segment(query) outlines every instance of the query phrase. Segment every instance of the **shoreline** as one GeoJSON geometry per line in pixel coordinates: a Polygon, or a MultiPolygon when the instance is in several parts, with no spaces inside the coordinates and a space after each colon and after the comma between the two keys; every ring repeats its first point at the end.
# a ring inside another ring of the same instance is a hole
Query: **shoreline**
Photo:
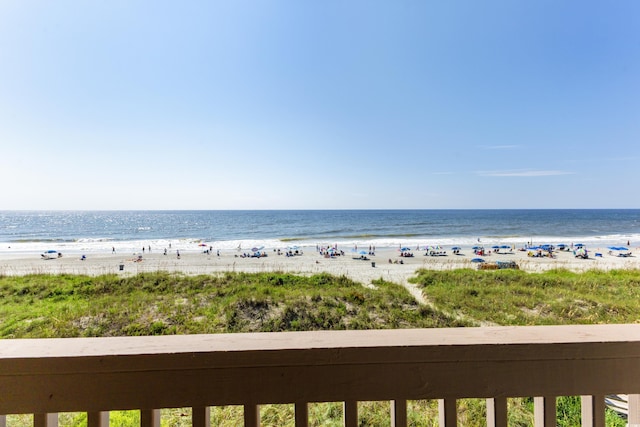
{"type": "MultiPolygon", "coordinates": [[[[425,251],[411,251],[414,257],[401,257],[398,249],[384,248],[377,249],[374,255],[365,255],[367,260],[353,258],[362,256],[350,251],[341,256],[326,258],[313,248],[304,249],[302,255],[288,257],[269,250],[265,251],[268,256],[257,258],[242,258],[242,252],[222,250],[218,256],[215,250],[210,254],[195,251],[181,252],[178,259],[175,249],[163,256],[163,252],[140,253],[87,253],[84,261],[78,254],[65,254],[60,258],[46,260],[41,258],[39,253],[0,253],[0,276],[20,276],[32,274],[73,274],[95,276],[105,274],[133,275],[142,273],[163,271],[191,275],[222,274],[228,272],[242,272],[251,273],[278,272],[307,275],[326,273],[338,276],[345,276],[364,285],[370,285],[372,281],[379,279],[405,285],[418,269],[447,270],[466,268],[478,269],[478,264],[470,261],[476,257],[471,249],[463,249],[456,255],[447,250],[447,256],[425,256],[425,251]]],[[[588,259],[577,259],[570,251],[556,251],[554,258],[544,257],[540,258],[527,256],[527,252],[518,250],[490,254],[482,257],[487,264],[499,261],[515,261],[521,270],[534,273],[555,269],[565,269],[576,272],[591,270],[640,269],[640,249],[631,249],[631,257],[621,257],[610,255],[607,248],[590,249],[588,259]]]]}

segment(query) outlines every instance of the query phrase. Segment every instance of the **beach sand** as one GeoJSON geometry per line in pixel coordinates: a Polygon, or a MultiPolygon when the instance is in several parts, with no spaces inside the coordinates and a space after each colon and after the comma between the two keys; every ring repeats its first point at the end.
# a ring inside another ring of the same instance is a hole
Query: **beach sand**
{"type": "MultiPolygon", "coordinates": [[[[301,255],[288,257],[267,251],[268,257],[254,258],[243,258],[235,251],[221,251],[219,257],[216,253],[208,254],[199,251],[183,252],[179,259],[175,252],[164,255],[160,253],[143,254],[140,262],[137,254],[89,254],[84,261],[79,256],[71,255],[44,261],[39,254],[18,254],[0,253],[0,275],[10,276],[32,274],[72,274],[91,275],[112,274],[129,275],[155,271],[178,272],[189,275],[208,274],[221,274],[227,272],[281,272],[308,275],[323,273],[347,277],[366,286],[375,280],[381,279],[411,287],[407,281],[419,269],[448,270],[463,268],[478,268],[478,264],[470,262],[476,257],[471,250],[463,250],[460,255],[454,255],[449,252],[447,256],[425,256],[423,251],[413,251],[414,257],[400,257],[397,249],[386,248],[377,250],[374,256],[367,255],[368,260],[353,259],[353,253],[326,259],[312,248],[301,255]],[[402,260],[403,264],[395,263],[402,260]]],[[[484,257],[487,263],[498,261],[515,261],[522,271],[537,272],[559,268],[578,272],[593,269],[603,270],[622,269],[640,269],[640,252],[637,248],[632,251],[632,257],[618,257],[610,255],[607,249],[591,249],[589,260],[576,259],[571,252],[555,252],[555,258],[536,258],[527,256],[527,252],[517,251],[493,254],[484,257]],[[601,252],[601,258],[594,255],[601,252]]]]}

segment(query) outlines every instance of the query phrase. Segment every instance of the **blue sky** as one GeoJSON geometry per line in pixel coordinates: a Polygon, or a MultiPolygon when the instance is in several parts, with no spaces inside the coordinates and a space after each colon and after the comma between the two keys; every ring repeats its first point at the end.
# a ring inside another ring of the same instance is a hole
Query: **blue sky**
{"type": "Polygon", "coordinates": [[[633,0],[601,1],[592,0],[380,1],[108,1],[22,0],[0,4],[0,209],[262,209],[443,208],[640,208],[640,2],[633,0]]]}

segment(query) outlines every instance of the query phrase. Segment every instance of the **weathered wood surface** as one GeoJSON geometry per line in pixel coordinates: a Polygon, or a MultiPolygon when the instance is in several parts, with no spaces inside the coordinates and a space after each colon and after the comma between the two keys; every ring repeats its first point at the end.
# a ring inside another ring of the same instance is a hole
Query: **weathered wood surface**
{"type": "Polygon", "coordinates": [[[136,409],[149,410],[168,407],[204,407],[217,405],[341,401],[480,398],[495,398],[525,396],[602,395],[614,393],[640,393],[640,325],[622,325],[513,327],[234,334],[149,337],[19,340],[0,340],[0,413],[52,413],[65,411],[97,412],[116,409],[136,409]]]}

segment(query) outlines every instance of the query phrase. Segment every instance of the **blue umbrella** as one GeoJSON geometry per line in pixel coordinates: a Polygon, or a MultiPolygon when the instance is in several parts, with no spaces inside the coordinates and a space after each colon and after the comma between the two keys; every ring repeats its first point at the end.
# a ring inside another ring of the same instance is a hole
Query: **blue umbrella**
{"type": "Polygon", "coordinates": [[[485,260],[481,258],[474,258],[470,261],[476,263],[481,263],[485,262],[485,260]]]}
{"type": "Polygon", "coordinates": [[[461,250],[461,247],[455,246],[450,249],[452,250],[461,250]]]}
{"type": "Polygon", "coordinates": [[[508,245],[502,245],[501,244],[500,249],[509,249],[512,248],[508,245]]]}

